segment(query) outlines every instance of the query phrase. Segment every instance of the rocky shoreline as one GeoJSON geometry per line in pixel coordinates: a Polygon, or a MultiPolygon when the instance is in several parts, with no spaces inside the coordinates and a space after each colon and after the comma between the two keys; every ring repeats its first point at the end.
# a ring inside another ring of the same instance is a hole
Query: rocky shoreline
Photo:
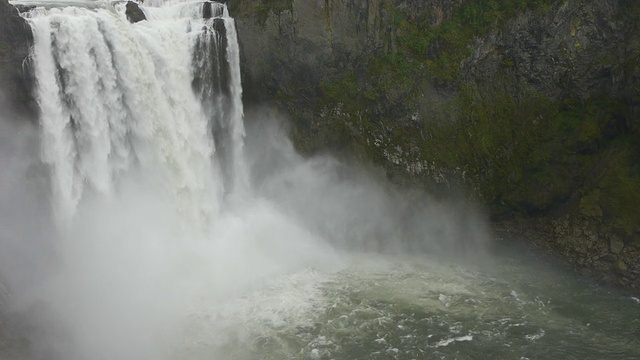
{"type": "Polygon", "coordinates": [[[637,261],[640,257],[640,250],[635,242],[631,244],[625,244],[619,236],[607,234],[603,235],[592,231],[593,227],[586,222],[574,219],[568,215],[553,219],[542,218],[515,221],[495,222],[492,227],[495,235],[508,241],[520,241],[541,251],[560,262],[569,266],[577,273],[598,283],[625,290],[636,296],[640,296],[640,269],[637,261]]]}

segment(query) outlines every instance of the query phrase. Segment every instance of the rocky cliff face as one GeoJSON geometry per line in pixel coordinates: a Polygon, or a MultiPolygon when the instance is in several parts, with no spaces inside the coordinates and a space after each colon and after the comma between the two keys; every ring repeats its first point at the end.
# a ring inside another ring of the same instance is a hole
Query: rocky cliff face
{"type": "Polygon", "coordinates": [[[465,81],[493,82],[497,73],[512,76],[519,85],[554,98],[570,97],[584,99],[605,96],[619,96],[628,89],[627,80],[631,80],[623,64],[625,60],[631,60],[631,54],[637,54],[638,34],[632,19],[625,17],[623,3],[616,0],[603,1],[556,1],[548,11],[528,12],[519,14],[508,22],[503,28],[477,40],[473,45],[473,54],[462,63],[465,73],[465,81]]]}
{"type": "Polygon", "coordinates": [[[30,47],[33,43],[33,36],[30,28],[26,21],[19,16],[17,10],[5,0],[0,0],[0,107],[4,116],[18,116],[33,119],[36,107],[31,94],[33,79],[29,73],[27,65],[30,47]]]}
{"type": "Polygon", "coordinates": [[[243,55],[244,84],[249,100],[275,102],[289,114],[293,123],[292,135],[299,149],[306,152],[329,148],[348,151],[384,167],[393,180],[417,182],[429,188],[464,187],[490,208],[495,219],[523,218],[529,229],[539,229],[538,243],[576,263],[583,271],[640,289],[638,253],[640,249],[640,211],[630,204],[640,202],[640,147],[640,5],[633,1],[557,0],[498,1],[458,0],[402,1],[374,0],[343,1],[331,0],[239,0],[229,4],[237,20],[243,55]]]}

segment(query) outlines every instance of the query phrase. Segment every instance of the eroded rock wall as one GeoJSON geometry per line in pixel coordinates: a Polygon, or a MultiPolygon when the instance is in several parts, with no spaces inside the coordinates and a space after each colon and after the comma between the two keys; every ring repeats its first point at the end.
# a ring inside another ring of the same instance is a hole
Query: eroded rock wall
{"type": "Polygon", "coordinates": [[[20,17],[17,10],[5,0],[0,0],[0,108],[5,116],[12,116],[33,119],[36,107],[31,92],[34,80],[29,72],[28,63],[29,52],[33,42],[33,36],[30,28],[26,21],[20,17]]]}
{"type": "Polygon", "coordinates": [[[290,115],[293,124],[292,137],[303,153],[329,148],[341,152],[347,151],[383,167],[394,181],[419,183],[430,189],[465,188],[489,209],[495,220],[519,218],[541,234],[538,242],[577,265],[585,271],[639,289],[640,211],[631,204],[640,202],[640,106],[640,7],[637,2],[622,0],[544,0],[510,1],[446,0],[415,1],[351,0],[241,0],[228,3],[237,19],[243,58],[244,84],[248,101],[276,103],[290,115]]]}

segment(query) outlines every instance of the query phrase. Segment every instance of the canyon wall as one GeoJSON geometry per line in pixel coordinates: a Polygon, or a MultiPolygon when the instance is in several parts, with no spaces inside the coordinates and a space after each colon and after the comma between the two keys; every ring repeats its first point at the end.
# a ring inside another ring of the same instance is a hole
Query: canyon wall
{"type": "Polygon", "coordinates": [[[464,190],[487,207],[493,219],[513,229],[525,229],[538,244],[574,263],[583,273],[640,289],[640,210],[635,204],[640,203],[640,7],[635,1],[555,0],[491,1],[455,0],[403,1],[367,0],[239,0],[228,3],[236,18],[242,48],[245,94],[247,104],[274,103],[292,119],[291,134],[300,152],[331,151],[350,154],[384,168],[392,182],[417,184],[435,192],[464,190]]]}

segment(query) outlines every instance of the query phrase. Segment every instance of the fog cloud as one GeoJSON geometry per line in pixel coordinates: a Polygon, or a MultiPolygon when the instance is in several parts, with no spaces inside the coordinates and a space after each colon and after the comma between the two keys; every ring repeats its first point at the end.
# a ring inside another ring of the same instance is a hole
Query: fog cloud
{"type": "Polygon", "coordinates": [[[134,170],[122,175],[116,191],[106,196],[87,190],[70,225],[52,224],[47,168],[40,163],[38,128],[29,122],[1,121],[0,126],[0,273],[2,277],[4,312],[16,336],[29,338],[31,359],[108,359],[243,358],[242,346],[229,348],[233,342],[250,341],[259,324],[281,327],[312,315],[322,279],[351,265],[362,254],[417,254],[421,256],[477,254],[487,237],[483,220],[474,210],[433,199],[419,190],[398,189],[371,175],[368,169],[327,156],[305,158],[296,153],[286,135],[285,121],[271,110],[259,109],[247,115],[246,157],[252,173],[252,190],[240,198],[230,197],[212,218],[204,233],[189,231],[185,218],[159,183],[148,179],[163,176],[162,172],[134,170]]]}

